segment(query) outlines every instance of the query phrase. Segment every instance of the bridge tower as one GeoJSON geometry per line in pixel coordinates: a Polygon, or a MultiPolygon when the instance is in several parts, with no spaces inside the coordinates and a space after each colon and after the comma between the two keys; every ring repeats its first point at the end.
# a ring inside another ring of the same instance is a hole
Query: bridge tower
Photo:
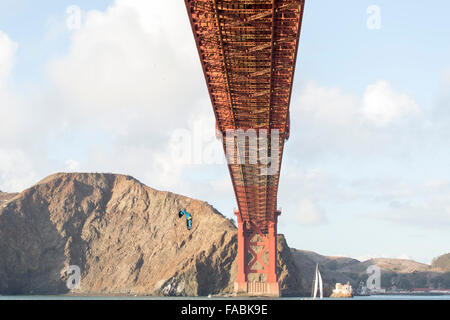
{"type": "Polygon", "coordinates": [[[238,271],[235,284],[235,294],[280,296],[277,272],[277,223],[280,212],[277,208],[277,195],[284,144],[290,134],[290,119],[289,110],[305,0],[184,0],[187,10],[216,120],[216,130],[222,141],[239,210],[235,212],[238,224],[238,271]]]}

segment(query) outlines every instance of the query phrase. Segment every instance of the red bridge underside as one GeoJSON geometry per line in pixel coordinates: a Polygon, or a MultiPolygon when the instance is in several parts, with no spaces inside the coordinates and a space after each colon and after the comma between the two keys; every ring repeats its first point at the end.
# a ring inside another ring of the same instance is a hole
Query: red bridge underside
{"type": "MultiPolygon", "coordinates": [[[[289,137],[289,110],[304,4],[304,0],[185,0],[186,5],[216,119],[216,129],[225,135],[226,130],[249,129],[265,129],[269,131],[276,129],[280,132],[278,159],[278,166],[274,175],[261,175],[261,169],[268,166],[260,163],[250,165],[248,149],[245,154],[246,162],[241,164],[234,162],[228,164],[239,209],[237,215],[239,227],[238,256],[238,276],[237,283],[241,283],[239,290],[257,294],[272,291],[269,284],[276,281],[276,224],[279,213],[277,209],[277,194],[284,143],[289,137]],[[266,275],[249,284],[249,277],[252,273],[266,275]],[[256,247],[262,248],[259,252],[256,247]]],[[[270,155],[273,148],[269,139],[266,152],[270,155]]]]}

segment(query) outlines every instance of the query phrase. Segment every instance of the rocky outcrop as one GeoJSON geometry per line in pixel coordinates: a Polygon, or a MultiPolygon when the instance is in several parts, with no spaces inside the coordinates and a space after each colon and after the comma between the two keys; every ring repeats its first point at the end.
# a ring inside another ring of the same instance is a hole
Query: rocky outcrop
{"type": "MultiPolygon", "coordinates": [[[[207,203],[171,193],[158,191],[144,185],[132,177],[112,174],[57,174],[47,178],[0,206],[0,294],[61,294],[70,292],[65,283],[68,277],[65,271],[69,265],[79,266],[81,273],[81,287],[73,293],[109,295],[117,294],[148,295],[171,295],[190,296],[231,293],[236,273],[236,229],[232,221],[228,220],[207,203]],[[193,215],[193,226],[191,231],[187,231],[185,219],[177,217],[179,209],[185,209],[193,215]]],[[[284,238],[280,236],[278,241],[280,278],[283,293],[294,296],[304,290],[294,261],[284,238]]]]}
{"type": "Polygon", "coordinates": [[[0,205],[4,202],[5,202],[11,199],[18,194],[14,193],[7,193],[0,191],[0,205]]]}
{"type": "Polygon", "coordinates": [[[295,260],[287,243],[284,235],[278,235],[277,252],[278,253],[277,258],[278,265],[277,269],[277,273],[279,277],[280,287],[283,296],[307,296],[309,293],[309,284],[304,280],[306,280],[301,274],[301,269],[295,260]]]}

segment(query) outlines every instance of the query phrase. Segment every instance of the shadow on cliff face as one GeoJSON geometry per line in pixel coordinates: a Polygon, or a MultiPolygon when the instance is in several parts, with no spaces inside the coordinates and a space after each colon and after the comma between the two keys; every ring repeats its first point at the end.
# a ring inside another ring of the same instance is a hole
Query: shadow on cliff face
{"type": "MultiPolygon", "coordinates": [[[[233,235],[231,243],[230,241],[227,246],[221,248],[220,256],[220,260],[214,260],[213,257],[214,253],[219,249],[214,245],[213,245],[208,255],[203,255],[196,264],[196,277],[198,285],[197,294],[200,296],[206,296],[210,294],[217,294],[225,291],[232,292],[231,287],[235,279],[235,271],[236,267],[233,265],[236,258],[237,250],[237,235],[233,235]]],[[[224,244],[225,233],[221,240],[221,244],[224,244]]]]}
{"type": "Polygon", "coordinates": [[[277,273],[279,277],[280,288],[282,296],[288,297],[299,296],[306,296],[308,293],[308,287],[304,279],[299,272],[299,268],[295,262],[293,258],[288,245],[285,238],[283,234],[279,234],[277,238],[277,273]]]}
{"type": "Polygon", "coordinates": [[[59,272],[64,269],[66,258],[64,251],[65,242],[51,221],[48,203],[35,192],[29,190],[24,192],[29,201],[16,201],[7,203],[0,210],[0,263],[0,294],[7,295],[34,294],[61,294],[69,292],[59,272]]]}

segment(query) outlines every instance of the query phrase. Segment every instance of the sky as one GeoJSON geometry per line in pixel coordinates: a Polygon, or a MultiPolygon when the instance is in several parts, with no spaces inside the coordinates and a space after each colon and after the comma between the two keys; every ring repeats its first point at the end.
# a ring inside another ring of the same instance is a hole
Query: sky
{"type": "MultiPolygon", "coordinates": [[[[291,105],[291,136],[285,147],[277,205],[282,210],[277,231],[286,235],[289,246],[329,255],[349,256],[362,260],[374,257],[409,258],[428,264],[436,256],[450,251],[450,75],[450,2],[434,0],[425,4],[418,1],[360,0],[308,0],[305,9],[291,105]]],[[[107,172],[129,174],[154,189],[167,190],[207,201],[231,219],[236,203],[220,142],[215,139],[214,117],[183,1],[115,0],[63,1],[0,0],[0,191],[21,191],[54,172],[107,172]]]]}

